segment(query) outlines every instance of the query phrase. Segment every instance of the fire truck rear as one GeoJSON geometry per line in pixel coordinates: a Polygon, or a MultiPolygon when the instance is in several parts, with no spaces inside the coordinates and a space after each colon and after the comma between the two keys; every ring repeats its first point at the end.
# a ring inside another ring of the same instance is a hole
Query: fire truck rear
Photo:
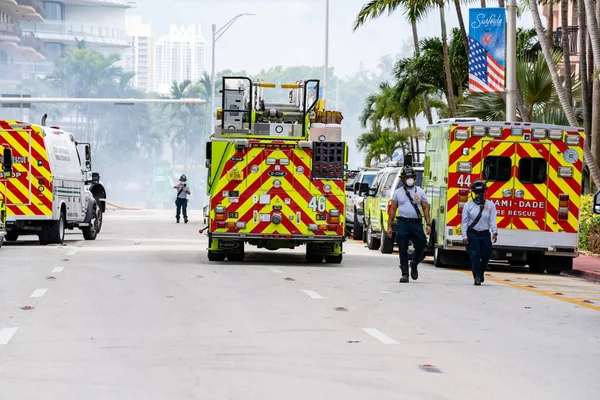
{"type": "Polygon", "coordinates": [[[206,149],[208,174],[207,192],[210,197],[208,235],[209,239],[208,258],[212,261],[242,261],[245,256],[245,243],[270,250],[306,245],[306,261],[313,263],[341,263],[343,256],[345,201],[345,175],[347,155],[347,144],[341,140],[341,113],[334,111],[325,111],[319,98],[319,80],[300,81],[292,84],[282,84],[280,88],[289,90],[289,103],[268,103],[264,96],[265,88],[275,88],[274,84],[253,81],[246,77],[223,77],[222,108],[217,111],[217,128],[206,149]]]}
{"type": "Polygon", "coordinates": [[[584,132],[581,128],[530,123],[478,122],[449,122],[428,127],[425,184],[431,207],[434,225],[430,243],[436,266],[454,265],[468,262],[462,239],[461,215],[463,207],[470,198],[470,185],[477,179],[486,180],[488,187],[487,196],[497,207],[498,242],[494,246],[493,259],[507,261],[514,265],[528,265],[532,271],[554,273],[572,269],[573,260],[578,254],[579,208],[581,202],[584,132]]]}

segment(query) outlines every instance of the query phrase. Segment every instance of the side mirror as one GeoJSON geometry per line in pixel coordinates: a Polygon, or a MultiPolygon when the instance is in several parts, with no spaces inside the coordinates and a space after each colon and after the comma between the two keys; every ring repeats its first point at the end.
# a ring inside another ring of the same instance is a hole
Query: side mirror
{"type": "Polygon", "coordinates": [[[92,178],[91,180],[93,184],[98,184],[100,181],[100,174],[95,172],[93,173],[92,174],[92,178]]]}
{"type": "Polygon", "coordinates": [[[369,184],[367,183],[360,183],[359,188],[358,186],[358,191],[360,195],[364,195],[369,193],[370,191],[369,184]]]}
{"type": "Polygon", "coordinates": [[[404,158],[404,165],[407,166],[412,166],[413,164],[413,158],[412,154],[406,154],[404,158]]]}
{"type": "Polygon", "coordinates": [[[3,166],[2,170],[4,173],[6,177],[10,177],[12,173],[13,163],[12,149],[7,147],[3,149],[3,166]]]}
{"type": "Polygon", "coordinates": [[[594,214],[600,214],[600,190],[596,192],[594,196],[593,206],[593,210],[594,214]]]}
{"type": "Polygon", "coordinates": [[[349,183],[351,184],[346,184],[345,189],[347,191],[353,191],[354,187],[353,184],[349,183]]]}
{"type": "Polygon", "coordinates": [[[206,144],[206,157],[207,165],[209,165],[209,161],[211,160],[212,156],[212,142],[208,141],[206,144]]]}
{"type": "Polygon", "coordinates": [[[368,188],[367,196],[372,197],[376,196],[377,188],[370,188],[369,190],[368,188]]]}

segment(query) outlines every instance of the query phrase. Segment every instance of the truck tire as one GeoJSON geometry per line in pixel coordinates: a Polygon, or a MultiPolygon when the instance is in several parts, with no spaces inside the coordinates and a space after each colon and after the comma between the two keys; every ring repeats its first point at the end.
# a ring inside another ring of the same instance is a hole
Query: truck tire
{"type": "Polygon", "coordinates": [[[65,214],[63,210],[61,210],[59,220],[53,222],[49,229],[48,233],[49,237],[49,244],[62,244],[64,241],[66,226],[66,219],[65,214]]]}
{"type": "Polygon", "coordinates": [[[219,253],[209,250],[208,249],[208,254],[207,254],[209,261],[224,261],[226,256],[226,254],[224,253],[219,253]]]}
{"type": "Polygon", "coordinates": [[[362,240],[363,236],[364,229],[362,225],[359,222],[357,218],[356,211],[355,212],[354,216],[353,233],[353,239],[356,240],[362,240]]]}
{"type": "Polygon", "coordinates": [[[102,211],[101,202],[100,198],[95,198],[96,203],[98,206],[98,212],[97,219],[98,217],[97,229],[97,233],[100,233],[102,228],[103,222],[103,214],[104,212],[102,211]]]}
{"type": "Polygon", "coordinates": [[[12,242],[17,241],[19,236],[19,235],[18,231],[9,231],[5,236],[5,240],[12,242]]]}
{"type": "Polygon", "coordinates": [[[434,256],[433,254],[434,262],[434,266],[438,268],[443,268],[448,266],[447,262],[448,262],[446,255],[443,249],[440,248],[436,246],[434,249],[434,256]]]}
{"type": "Polygon", "coordinates": [[[88,226],[81,228],[83,235],[85,240],[95,240],[97,236],[98,232],[98,213],[102,214],[98,206],[94,200],[92,207],[93,207],[92,214],[90,221],[88,226]]]}
{"type": "Polygon", "coordinates": [[[39,240],[39,244],[43,246],[50,244],[50,231],[49,227],[43,227],[39,234],[38,235],[39,240]]]}
{"type": "Polygon", "coordinates": [[[369,225],[367,229],[367,245],[368,249],[373,250],[377,250],[380,246],[380,239],[374,237],[373,235],[371,226],[369,225]]]}
{"type": "Polygon", "coordinates": [[[382,231],[382,237],[381,241],[380,252],[383,254],[392,254],[394,249],[394,242],[393,238],[389,238],[386,233],[385,235],[382,231]]]}
{"type": "Polygon", "coordinates": [[[331,264],[341,264],[343,260],[343,254],[338,254],[340,255],[329,255],[325,256],[325,262],[331,264]]]}

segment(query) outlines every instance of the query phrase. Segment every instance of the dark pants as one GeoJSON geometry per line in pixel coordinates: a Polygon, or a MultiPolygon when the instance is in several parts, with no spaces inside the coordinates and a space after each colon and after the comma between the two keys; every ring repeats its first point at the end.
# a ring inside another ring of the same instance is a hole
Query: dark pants
{"type": "Polygon", "coordinates": [[[176,215],[177,220],[180,220],[181,210],[183,210],[183,214],[184,220],[188,220],[187,211],[187,199],[177,198],[175,203],[177,208],[176,215]]]}
{"type": "Polygon", "coordinates": [[[396,235],[400,259],[400,266],[408,266],[408,251],[409,241],[412,241],[414,247],[413,262],[416,267],[422,258],[426,245],[426,237],[423,228],[422,223],[418,221],[410,221],[399,219],[398,218],[396,226],[396,235]]]}
{"type": "Polygon", "coordinates": [[[472,230],[467,232],[468,245],[467,246],[467,251],[470,257],[474,276],[481,276],[487,268],[489,263],[489,260],[492,254],[492,246],[491,233],[488,231],[477,232],[477,231],[472,230]]]}

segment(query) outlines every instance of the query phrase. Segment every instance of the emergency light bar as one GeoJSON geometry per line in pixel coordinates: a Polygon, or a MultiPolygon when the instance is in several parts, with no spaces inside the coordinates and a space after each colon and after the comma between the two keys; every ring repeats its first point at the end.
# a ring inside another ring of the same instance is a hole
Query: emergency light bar
{"type": "Polygon", "coordinates": [[[562,140],[563,133],[562,130],[558,130],[554,129],[549,131],[549,138],[553,140],[562,140]]]}
{"type": "Polygon", "coordinates": [[[572,145],[576,146],[580,144],[580,141],[581,137],[577,134],[567,134],[566,136],[565,143],[568,145],[572,145]]]}
{"type": "Polygon", "coordinates": [[[532,131],[532,135],[534,139],[545,139],[547,135],[547,133],[546,129],[536,128],[535,127],[532,131]]]}

